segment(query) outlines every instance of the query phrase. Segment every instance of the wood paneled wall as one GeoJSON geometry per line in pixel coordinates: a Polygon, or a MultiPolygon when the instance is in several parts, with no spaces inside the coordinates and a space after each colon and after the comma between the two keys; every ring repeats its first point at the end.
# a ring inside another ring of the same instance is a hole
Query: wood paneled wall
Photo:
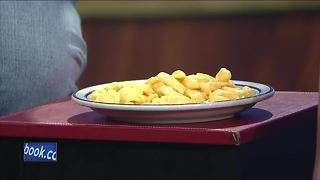
{"type": "Polygon", "coordinates": [[[160,19],[95,20],[83,19],[82,26],[84,35],[88,48],[88,63],[87,68],[78,82],[79,88],[108,82],[125,80],[142,79],[155,75],[161,71],[172,72],[178,68],[189,74],[199,72],[214,74],[222,67],[226,67],[231,70],[234,79],[259,82],[269,84],[277,90],[302,91],[318,91],[318,62],[320,58],[320,13],[300,13],[227,16],[160,19]]]}

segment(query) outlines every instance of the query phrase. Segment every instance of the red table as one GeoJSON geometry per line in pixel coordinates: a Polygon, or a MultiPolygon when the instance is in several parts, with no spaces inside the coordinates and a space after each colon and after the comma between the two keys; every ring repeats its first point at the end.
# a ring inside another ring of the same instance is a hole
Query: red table
{"type": "MultiPolygon", "coordinates": [[[[223,176],[227,179],[232,179],[242,177],[249,178],[248,172],[243,170],[238,172],[238,163],[247,161],[241,157],[248,156],[247,152],[251,152],[258,147],[266,149],[266,145],[274,142],[283,144],[282,150],[286,150],[285,143],[278,141],[279,139],[298,145],[304,142],[298,139],[305,136],[301,133],[307,132],[312,133],[308,137],[310,142],[307,148],[309,153],[313,154],[313,142],[315,129],[312,128],[316,121],[316,107],[318,103],[318,93],[290,92],[276,92],[273,97],[257,104],[252,108],[239,114],[237,117],[225,120],[191,124],[161,125],[149,125],[131,124],[108,120],[105,116],[96,113],[86,107],[79,106],[68,98],[60,101],[33,108],[26,111],[0,117],[0,136],[3,143],[2,148],[13,142],[20,144],[26,141],[53,141],[62,144],[66,147],[68,146],[65,142],[78,146],[82,143],[94,143],[95,148],[99,148],[99,144],[110,143],[104,148],[113,148],[118,147],[117,143],[121,144],[127,143],[126,147],[129,149],[138,146],[140,150],[138,154],[147,150],[149,145],[152,146],[153,151],[166,147],[168,151],[175,151],[178,147],[180,154],[184,153],[182,147],[194,148],[201,147],[197,151],[204,153],[203,149],[210,148],[212,152],[219,151],[216,155],[209,156],[216,158],[219,153],[225,154],[232,148],[232,157],[236,157],[237,161],[232,167],[237,173],[227,178],[228,175],[220,172],[219,176],[223,176]],[[295,140],[289,139],[288,141],[283,138],[298,138],[295,140]],[[238,147],[235,151],[231,146],[238,147]],[[240,147],[245,150],[239,151],[240,147]],[[223,151],[219,152],[222,146],[223,151]]],[[[176,178],[180,178],[177,172],[176,178]]],[[[151,174],[148,178],[154,178],[151,174]]],[[[231,162],[230,158],[226,158],[231,162]]],[[[277,151],[270,151],[273,153],[277,151]]]]}

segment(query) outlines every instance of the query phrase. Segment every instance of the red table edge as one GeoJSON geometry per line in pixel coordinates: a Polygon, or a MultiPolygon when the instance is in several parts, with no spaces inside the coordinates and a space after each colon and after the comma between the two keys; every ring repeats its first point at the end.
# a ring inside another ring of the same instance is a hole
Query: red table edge
{"type": "MultiPolygon", "coordinates": [[[[144,129],[142,133],[140,128],[134,128],[128,129],[110,126],[106,127],[102,127],[98,125],[94,125],[80,124],[73,126],[66,127],[58,124],[43,124],[27,123],[21,124],[21,122],[14,122],[0,121],[0,136],[5,137],[43,138],[64,139],[89,140],[117,141],[142,142],[171,143],[200,144],[231,145],[239,145],[249,143],[256,139],[260,138],[264,136],[262,132],[267,130],[277,132],[279,131],[279,127],[272,126],[272,122],[267,122],[269,126],[264,126],[261,124],[256,127],[256,131],[249,131],[249,129],[241,131],[227,131],[223,130],[219,131],[219,129],[215,130],[218,134],[209,130],[193,130],[180,128],[171,130],[165,127],[158,127],[150,129],[144,129]],[[95,126],[95,133],[87,136],[86,129],[82,127],[95,126]],[[62,127],[70,129],[76,133],[72,134],[64,133],[66,131],[60,131],[62,127]],[[185,137],[186,131],[193,134],[191,136],[185,137]],[[14,134],[17,130],[18,128],[21,133],[14,134]],[[257,130],[261,130],[260,134],[257,130]],[[77,139],[73,137],[77,135],[77,139]],[[108,133],[105,132],[107,128],[108,133]],[[34,131],[30,130],[34,128],[34,131]],[[102,137],[101,134],[105,134],[102,137]],[[148,133],[148,136],[144,135],[148,133]],[[150,136],[151,133],[154,136],[150,136]],[[179,137],[177,141],[177,137],[179,137]]],[[[317,105],[311,107],[282,118],[288,119],[302,113],[312,112],[316,112],[317,105]]],[[[0,117],[0,119],[6,119],[24,112],[18,112],[16,113],[7,115],[0,117]]],[[[48,103],[49,104],[61,102],[69,100],[71,98],[64,98],[64,99],[48,103]]],[[[292,118],[295,120],[288,124],[293,124],[299,122],[297,118],[292,118]]],[[[29,109],[28,111],[33,109],[29,109]]]]}

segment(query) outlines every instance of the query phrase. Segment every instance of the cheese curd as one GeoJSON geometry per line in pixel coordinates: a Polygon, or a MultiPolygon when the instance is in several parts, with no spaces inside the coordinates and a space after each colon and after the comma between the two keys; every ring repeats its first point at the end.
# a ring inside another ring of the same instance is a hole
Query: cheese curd
{"type": "Polygon", "coordinates": [[[89,97],[91,100],[99,102],[121,104],[185,104],[194,103],[213,102],[231,100],[249,97],[256,95],[256,91],[248,86],[238,87],[231,81],[231,72],[225,68],[221,68],[215,77],[204,73],[199,73],[187,75],[183,71],[179,70],[175,71],[171,74],[165,72],[161,72],[155,76],[151,77],[141,84],[128,81],[122,83],[118,82],[114,82],[108,85],[104,88],[95,90],[89,97]]]}

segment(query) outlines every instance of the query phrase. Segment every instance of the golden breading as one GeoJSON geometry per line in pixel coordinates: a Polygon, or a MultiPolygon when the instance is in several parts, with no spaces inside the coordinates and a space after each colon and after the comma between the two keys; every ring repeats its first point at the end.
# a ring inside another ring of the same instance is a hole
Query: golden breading
{"type": "Polygon", "coordinates": [[[147,79],[146,84],[151,84],[152,86],[152,84],[160,82],[160,80],[156,77],[149,77],[151,78],[147,79]]]}
{"type": "Polygon", "coordinates": [[[188,97],[184,96],[164,96],[160,97],[160,104],[185,104],[192,103],[192,102],[188,97]]]}
{"type": "Polygon", "coordinates": [[[245,90],[244,95],[246,97],[248,97],[256,95],[256,91],[253,89],[247,86],[244,86],[242,89],[244,92],[245,90]]]}
{"type": "Polygon", "coordinates": [[[200,89],[196,75],[190,75],[188,76],[181,81],[182,84],[188,89],[192,89],[197,90],[195,89],[200,89]]]}
{"type": "Polygon", "coordinates": [[[147,95],[150,95],[155,93],[150,84],[145,84],[143,88],[143,93],[147,95]]]}
{"type": "Polygon", "coordinates": [[[185,93],[185,95],[195,102],[198,103],[206,101],[207,97],[205,93],[200,91],[200,90],[187,89],[185,93]]]}
{"type": "Polygon", "coordinates": [[[121,85],[117,82],[113,82],[104,88],[107,90],[112,90],[119,91],[122,87],[122,85],[121,85]]]}
{"type": "Polygon", "coordinates": [[[172,75],[172,76],[178,80],[184,79],[186,76],[186,74],[184,72],[180,70],[177,70],[173,72],[172,75]]]}
{"type": "Polygon", "coordinates": [[[151,86],[155,93],[156,92],[157,92],[160,87],[164,86],[166,85],[162,82],[158,82],[151,84],[151,86]]]}
{"type": "Polygon", "coordinates": [[[123,87],[123,88],[119,90],[120,96],[120,103],[132,103],[130,102],[136,103],[134,102],[140,103],[141,101],[141,96],[138,95],[143,95],[143,92],[141,90],[129,87],[123,87]]]}
{"type": "Polygon", "coordinates": [[[159,98],[158,94],[154,93],[155,94],[150,94],[147,98],[146,104],[147,103],[152,103],[154,99],[158,98],[159,100],[159,98]]]}
{"type": "Polygon", "coordinates": [[[99,96],[97,96],[95,100],[99,102],[114,103],[120,103],[120,94],[116,91],[111,89],[111,90],[106,91],[103,93],[99,94],[99,96]]]}
{"type": "Polygon", "coordinates": [[[225,68],[221,68],[217,74],[216,73],[216,78],[218,81],[227,82],[230,80],[231,80],[231,72],[225,68]]]}
{"type": "Polygon", "coordinates": [[[202,77],[206,78],[210,80],[217,80],[215,78],[207,74],[203,73],[197,73],[196,74],[198,77],[202,77]]]}
{"type": "Polygon", "coordinates": [[[181,94],[183,94],[186,89],[186,87],[185,87],[176,79],[172,76],[164,72],[160,72],[157,76],[158,79],[162,82],[168,86],[172,87],[174,90],[181,94]]]}
{"type": "Polygon", "coordinates": [[[221,68],[215,77],[204,73],[199,73],[187,75],[181,70],[174,71],[171,75],[162,71],[156,77],[151,77],[144,82],[114,82],[102,89],[95,90],[89,97],[93,101],[109,103],[132,104],[185,104],[192,103],[215,102],[249,97],[255,95],[256,91],[248,86],[238,87],[231,81],[231,72],[225,68],[221,68]]]}
{"type": "Polygon", "coordinates": [[[164,85],[156,89],[157,94],[159,94],[161,96],[180,96],[183,95],[177,92],[172,88],[168,86],[164,85]]]}
{"type": "Polygon", "coordinates": [[[206,78],[198,78],[197,81],[201,91],[205,93],[206,95],[210,95],[209,94],[211,91],[210,84],[210,80],[206,78]]]}
{"type": "Polygon", "coordinates": [[[104,89],[98,89],[96,90],[92,93],[91,92],[90,98],[91,100],[95,100],[104,93],[107,91],[104,89]]]}
{"type": "Polygon", "coordinates": [[[238,94],[236,93],[232,93],[232,92],[221,89],[218,89],[210,93],[212,94],[222,96],[227,98],[231,100],[234,99],[238,99],[240,98],[238,94]]]}
{"type": "Polygon", "coordinates": [[[209,101],[212,102],[224,101],[229,100],[227,97],[222,96],[211,93],[210,93],[209,97],[209,101]]]}

